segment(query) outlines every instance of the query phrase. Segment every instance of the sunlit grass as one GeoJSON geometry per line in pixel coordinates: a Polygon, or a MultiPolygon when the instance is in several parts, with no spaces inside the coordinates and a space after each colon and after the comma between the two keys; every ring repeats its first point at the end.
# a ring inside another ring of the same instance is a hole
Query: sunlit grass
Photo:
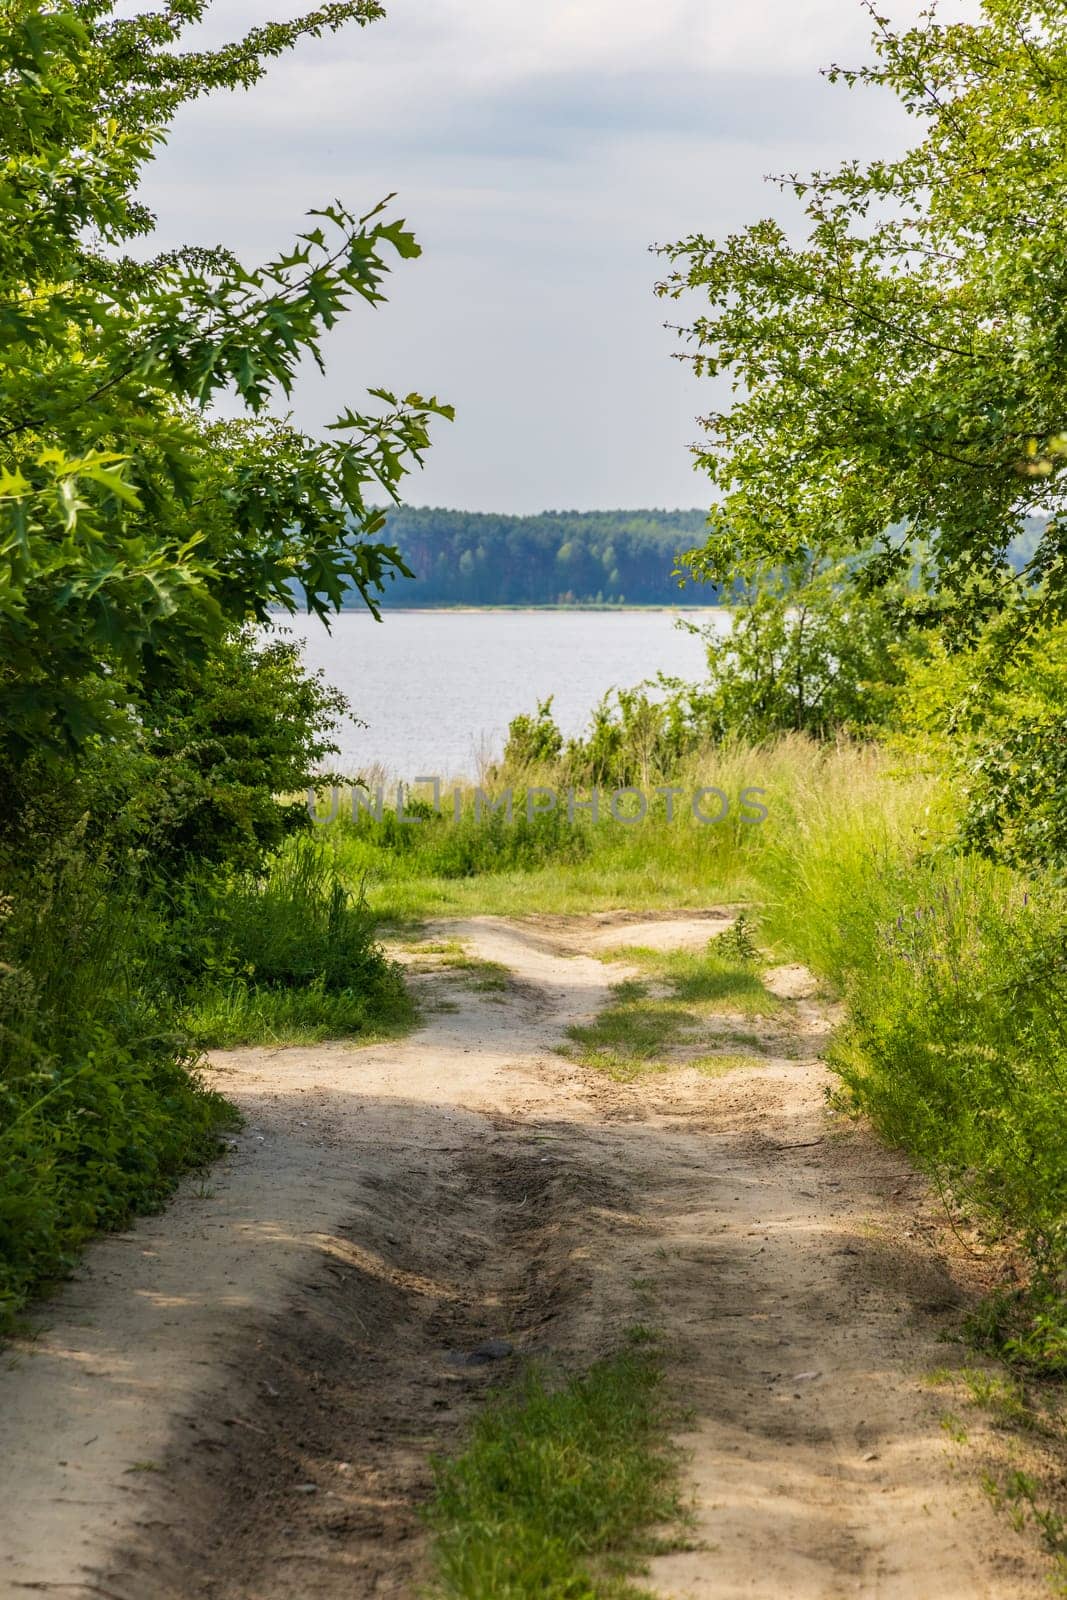
{"type": "Polygon", "coordinates": [[[901,763],[874,746],[821,746],[801,736],[786,736],[761,746],[721,745],[685,759],[674,772],[647,774],[648,813],[644,820],[630,825],[611,820],[604,788],[596,824],[585,810],[566,816],[567,772],[550,766],[487,782],[487,791],[496,797],[507,783],[515,789],[514,821],[474,812],[474,787],[464,789],[458,823],[448,795],[439,816],[424,804],[418,822],[400,825],[386,803],[380,823],[363,814],[353,823],[350,796],[340,796],[337,820],[319,831],[334,846],[336,861],[352,889],[363,888],[376,921],[401,927],[428,918],[475,915],[581,914],[594,911],[691,909],[771,898],[786,938],[786,923],[803,919],[803,905],[786,906],[779,896],[781,855],[831,809],[839,815],[851,849],[915,825],[918,818],[944,809],[945,798],[934,779],[901,768],[901,763]],[[745,823],[736,802],[723,822],[703,826],[692,817],[691,796],[706,785],[736,799],[743,788],[760,788],[768,815],[763,823],[745,823]],[[528,824],[521,799],[525,784],[548,787],[561,797],[557,810],[528,824]],[[676,786],[672,821],[656,785],[676,786]]]}
{"type": "Polygon", "coordinates": [[[715,1075],[765,1062],[766,1054],[722,1050],[724,1044],[746,1043],[760,1051],[761,1037],[753,1032],[718,1026],[724,1016],[746,1019],[778,1016],[789,1007],[763,987],[756,964],[718,953],[713,939],[705,952],[667,952],[632,946],[612,951],[609,959],[643,968],[648,978],[625,978],[612,986],[612,1000],[591,1023],[571,1025],[563,1052],[581,1064],[602,1071],[617,1081],[632,1081],[647,1074],[688,1068],[715,1075]]]}
{"type": "Polygon", "coordinates": [[[632,867],[620,862],[556,864],[528,871],[517,870],[462,878],[426,877],[392,877],[367,862],[349,861],[350,880],[363,874],[368,906],[380,926],[404,927],[428,919],[482,915],[517,917],[540,914],[579,915],[594,911],[694,909],[743,901],[754,893],[754,879],[740,866],[706,876],[694,870],[684,848],[678,848],[678,860],[632,867]]]}
{"type": "Polygon", "coordinates": [[[612,959],[640,966],[646,973],[669,986],[673,1000],[687,1004],[698,1004],[705,1015],[717,1011],[748,1016],[771,1016],[782,1010],[783,1002],[766,989],[754,964],[730,959],[717,954],[714,939],[704,952],[658,950],[642,947],[618,947],[611,952],[612,959]]]}
{"type": "Polygon", "coordinates": [[[298,1045],[350,1038],[366,1045],[399,1036],[413,1025],[418,1015],[410,993],[400,984],[387,995],[377,992],[369,1002],[367,994],[351,991],[330,992],[319,981],[293,988],[267,989],[237,979],[225,984],[208,985],[198,989],[176,1019],[180,1027],[199,1048],[229,1048],[258,1045],[298,1045]]]}
{"type": "Polygon", "coordinates": [[[428,1510],[437,1593],[444,1600],[634,1600],[645,1593],[629,1581],[645,1553],[665,1546],[662,1529],[675,1533],[684,1513],[677,1491],[678,1464],[667,1442],[667,1420],[660,1363],[637,1329],[628,1349],[562,1384],[535,1367],[514,1390],[491,1403],[474,1428],[467,1448],[454,1460],[435,1462],[435,1494],[428,1510]]]}

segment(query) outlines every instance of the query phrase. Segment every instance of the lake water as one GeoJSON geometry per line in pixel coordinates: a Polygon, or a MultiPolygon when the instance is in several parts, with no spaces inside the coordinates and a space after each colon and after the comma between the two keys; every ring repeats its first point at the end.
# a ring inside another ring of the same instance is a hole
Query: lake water
{"type": "MultiPolygon", "coordinates": [[[[366,613],[346,612],[334,619],[330,634],[318,620],[302,615],[277,621],[306,643],[305,660],[345,694],[365,729],[349,723],[340,731],[340,769],[353,776],[379,766],[389,778],[477,776],[481,761],[501,754],[509,721],[520,712],[534,712],[537,702],[553,695],[553,714],[568,737],[582,731],[599,699],[611,688],[632,686],[660,671],[694,681],[704,676],[704,650],[700,638],[675,626],[680,613],[665,611],[616,611],[420,612],[388,611],[379,625],[366,613]]],[[[684,612],[686,621],[725,630],[730,614],[721,609],[684,612]]]]}

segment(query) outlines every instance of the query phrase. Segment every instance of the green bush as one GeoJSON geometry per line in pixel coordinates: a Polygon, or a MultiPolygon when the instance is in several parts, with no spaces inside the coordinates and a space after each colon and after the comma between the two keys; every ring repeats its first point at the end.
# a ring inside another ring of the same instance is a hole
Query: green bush
{"type": "Polygon", "coordinates": [[[10,874],[0,917],[0,1327],[6,1326],[36,1284],[67,1271],[80,1244],[96,1230],[121,1224],[131,1213],[157,1207],[182,1171],[215,1153],[218,1129],[233,1119],[229,1106],[197,1082],[194,1056],[184,1047],[143,976],[157,935],[153,912],[137,894],[118,895],[108,864],[68,848],[30,873],[10,874]]]}
{"type": "Polygon", "coordinates": [[[213,879],[188,885],[184,915],[175,926],[181,942],[181,1023],[201,1046],[215,1046],[335,1037],[395,1027],[411,1020],[412,1008],[398,966],[388,959],[374,935],[374,922],[361,891],[353,891],[341,878],[331,849],[318,839],[298,835],[261,872],[243,874],[223,882],[213,879]]]}

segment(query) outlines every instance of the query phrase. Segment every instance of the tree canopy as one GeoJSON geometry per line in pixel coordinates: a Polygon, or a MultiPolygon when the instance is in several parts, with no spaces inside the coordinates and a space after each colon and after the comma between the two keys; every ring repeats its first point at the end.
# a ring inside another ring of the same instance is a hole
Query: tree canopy
{"type": "Polygon", "coordinates": [[[1059,0],[984,0],[976,23],[942,23],[931,7],[912,28],[897,29],[869,3],[878,54],[873,66],[830,68],[830,79],[892,91],[921,128],[920,138],[902,157],[780,179],[802,204],[806,237],[796,242],[779,222],[767,218],[719,242],[699,233],[664,248],[669,270],[658,290],[668,300],[704,296],[710,305],[684,325],[685,356],[701,375],[729,375],[734,399],[707,418],[698,456],[717,490],[711,538],[690,557],[694,573],[722,583],[739,571],[816,556],[857,556],[854,572],[870,585],[892,583],[921,556],[933,580],[931,607],[973,621],[996,611],[1020,589],[1004,554],[1027,514],[1047,517],[1021,585],[1045,607],[1062,607],[1067,594],[1063,517],[1067,470],[1067,258],[1063,245],[1063,204],[1067,165],[1067,14],[1059,0]]]}
{"type": "Polygon", "coordinates": [[[322,338],[354,302],[380,303],[389,259],[417,256],[418,244],[384,202],[359,215],[335,200],[312,212],[308,228],[265,264],[244,264],[224,248],[193,246],[140,260],[127,253],[154,225],[136,190],[178,107],[213,89],[247,87],[296,40],[380,16],[375,0],[321,6],[290,22],[257,29],[219,50],[181,50],[182,35],[208,10],[208,0],[172,0],[156,9],[122,17],[114,0],[14,0],[0,7],[0,205],[6,221],[0,240],[0,760],[77,745],[94,732],[115,729],[144,685],[276,605],[293,607],[292,582],[298,579],[312,609],[326,615],[353,588],[371,608],[388,572],[403,569],[394,550],[378,538],[385,516],[369,499],[395,496],[400,477],[428,446],[430,418],[451,413],[434,399],[376,391],[338,416],[326,439],[311,437],[268,410],[273,397],[290,393],[302,360],[322,363],[322,338]],[[223,393],[240,402],[241,419],[221,422],[211,407],[223,393]]]}

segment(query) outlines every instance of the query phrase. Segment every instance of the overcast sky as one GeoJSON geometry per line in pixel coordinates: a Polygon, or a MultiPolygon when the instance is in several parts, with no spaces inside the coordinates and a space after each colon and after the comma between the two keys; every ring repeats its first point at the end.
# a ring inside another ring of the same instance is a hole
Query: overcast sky
{"type": "MultiPolygon", "coordinates": [[[[791,204],[763,176],[901,148],[909,127],[891,99],[826,83],[820,66],[871,59],[868,20],[857,0],[423,0],[392,0],[387,20],[304,45],[250,93],[216,97],[183,111],[144,189],[159,218],[158,244],[225,242],[251,261],[290,241],[308,208],[337,198],[362,211],[391,191],[424,248],[421,259],[398,266],[386,308],[357,308],[327,342],[328,374],[306,373],[294,402],[297,422],[317,429],[371,385],[435,392],[458,407],[455,425],[441,424],[425,472],[407,481],[409,502],[501,511],[704,505],[708,493],[686,450],[713,395],[670,355],[678,343],[662,326],[668,310],[651,292],[659,270],[648,246],[699,230],[715,236],[771,213],[789,223],[791,204]]],[[[283,10],[258,0],[218,0],[209,28],[230,35],[283,10]]],[[[895,21],[911,20],[918,0],[884,0],[895,21]]]]}

